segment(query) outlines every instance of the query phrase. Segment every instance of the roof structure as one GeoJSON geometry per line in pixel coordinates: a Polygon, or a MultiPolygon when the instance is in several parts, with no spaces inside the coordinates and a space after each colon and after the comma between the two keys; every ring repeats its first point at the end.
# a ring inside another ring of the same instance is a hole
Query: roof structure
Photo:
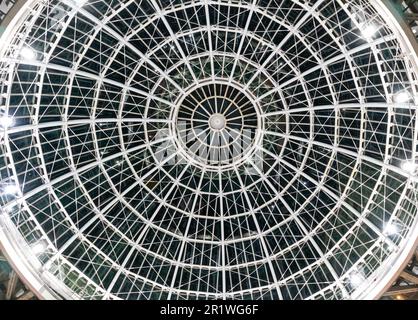
{"type": "Polygon", "coordinates": [[[0,39],[0,242],[6,256],[37,297],[51,299],[368,299],[379,297],[395,279],[411,257],[418,235],[417,188],[417,97],[418,61],[413,32],[403,25],[387,1],[367,0],[192,0],[33,0],[17,2],[0,39]]]}

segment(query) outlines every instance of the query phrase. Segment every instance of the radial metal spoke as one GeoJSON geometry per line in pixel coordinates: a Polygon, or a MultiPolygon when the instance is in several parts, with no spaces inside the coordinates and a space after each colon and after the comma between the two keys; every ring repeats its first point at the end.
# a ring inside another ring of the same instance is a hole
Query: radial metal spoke
{"type": "MultiPolygon", "coordinates": [[[[74,0],[29,1],[23,6],[18,19],[10,19],[0,46],[0,142],[2,178],[0,184],[0,238],[10,256],[21,273],[44,292],[34,292],[37,296],[91,299],[367,299],[377,297],[412,250],[418,218],[416,191],[418,180],[417,55],[405,37],[409,31],[396,23],[382,0],[239,1],[199,0],[195,1],[119,0],[78,1],[74,0]]],[[[414,274],[405,272],[391,294],[412,292],[413,288],[401,288],[400,284],[415,284],[414,274]]],[[[16,287],[11,280],[7,298],[32,299],[30,294],[15,295],[16,287]]]]}

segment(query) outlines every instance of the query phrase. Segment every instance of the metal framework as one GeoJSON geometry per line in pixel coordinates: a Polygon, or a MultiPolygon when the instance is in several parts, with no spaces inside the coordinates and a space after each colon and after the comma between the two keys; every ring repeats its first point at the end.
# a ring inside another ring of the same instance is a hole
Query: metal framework
{"type": "MultiPolygon", "coordinates": [[[[412,256],[405,268],[400,274],[399,278],[394,281],[392,285],[382,296],[383,300],[391,299],[394,300],[418,300],[418,247],[412,256]]],[[[392,7],[392,11],[397,12],[401,21],[405,24],[405,28],[409,26],[413,34],[418,38],[418,15],[417,17],[418,9],[418,1],[414,0],[394,0],[388,4],[392,7]]]]}
{"type": "Polygon", "coordinates": [[[0,241],[9,259],[39,297],[77,299],[370,299],[380,296],[409,258],[418,236],[417,187],[417,56],[403,29],[381,0],[257,0],[249,1],[193,0],[31,0],[24,3],[1,37],[0,60],[0,241]]]}

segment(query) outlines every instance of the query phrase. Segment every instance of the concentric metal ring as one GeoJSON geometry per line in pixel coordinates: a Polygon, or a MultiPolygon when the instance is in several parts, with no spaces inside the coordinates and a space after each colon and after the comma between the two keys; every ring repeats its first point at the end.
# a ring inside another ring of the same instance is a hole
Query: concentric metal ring
{"type": "Polygon", "coordinates": [[[262,138],[263,122],[260,113],[260,109],[251,94],[244,91],[242,87],[235,83],[229,83],[225,81],[212,81],[208,82],[204,80],[200,85],[190,87],[176,103],[177,107],[172,112],[172,134],[175,138],[175,144],[186,159],[195,163],[201,168],[212,171],[227,170],[239,165],[251,158],[262,138]]]}
{"type": "Polygon", "coordinates": [[[0,157],[1,189],[0,240],[11,258],[41,297],[97,299],[337,299],[374,298],[396,272],[418,235],[417,188],[417,58],[403,31],[380,1],[350,0],[163,1],[104,0],[100,1],[30,0],[22,9],[1,37],[0,60],[0,157]]]}

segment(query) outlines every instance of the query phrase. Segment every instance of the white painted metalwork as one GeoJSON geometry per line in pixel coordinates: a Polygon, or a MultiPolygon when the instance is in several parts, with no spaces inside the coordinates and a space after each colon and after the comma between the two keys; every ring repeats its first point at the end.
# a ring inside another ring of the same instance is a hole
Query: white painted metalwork
{"type": "Polygon", "coordinates": [[[27,2],[8,26],[0,41],[0,240],[13,263],[41,298],[89,299],[356,299],[377,297],[394,276],[418,236],[417,187],[417,100],[418,59],[404,32],[380,1],[360,0],[256,0],[252,1],[194,0],[103,0],[99,1],[33,0],[27,2]]]}

